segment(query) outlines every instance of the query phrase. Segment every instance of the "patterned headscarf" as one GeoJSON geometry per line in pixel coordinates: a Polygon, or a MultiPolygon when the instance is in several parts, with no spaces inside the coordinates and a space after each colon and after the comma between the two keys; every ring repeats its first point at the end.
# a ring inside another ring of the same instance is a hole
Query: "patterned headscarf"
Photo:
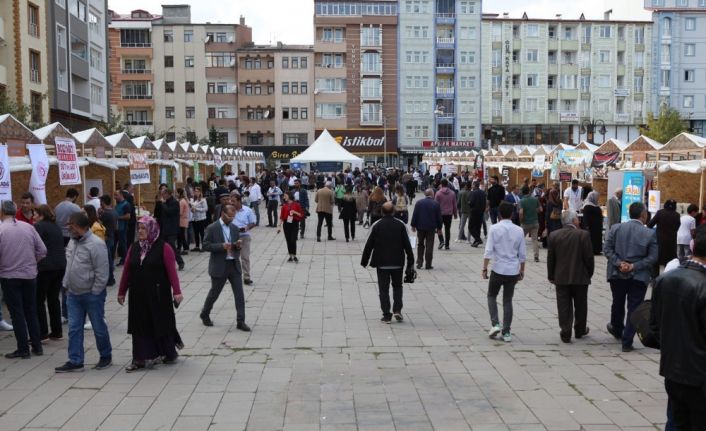
{"type": "Polygon", "coordinates": [[[593,191],[588,194],[588,195],[585,201],[584,206],[599,206],[598,202],[599,194],[597,191],[593,191]]]}
{"type": "Polygon", "coordinates": [[[138,223],[144,225],[147,231],[147,239],[143,240],[139,240],[139,244],[141,249],[140,257],[140,261],[142,262],[154,243],[159,237],[160,233],[160,228],[157,221],[153,218],[149,216],[143,216],[139,219],[138,223]]]}

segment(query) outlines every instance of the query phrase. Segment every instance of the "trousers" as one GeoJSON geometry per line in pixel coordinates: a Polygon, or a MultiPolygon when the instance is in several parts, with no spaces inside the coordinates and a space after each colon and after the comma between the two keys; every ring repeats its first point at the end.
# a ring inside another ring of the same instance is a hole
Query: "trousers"
{"type": "Polygon", "coordinates": [[[0,280],[2,287],[4,299],[11,316],[13,329],[17,344],[17,351],[24,353],[29,353],[29,343],[31,342],[33,349],[41,351],[42,347],[40,339],[39,326],[36,308],[36,279],[19,279],[15,278],[11,279],[4,278],[0,280]]]}
{"type": "Polygon", "coordinates": [[[290,223],[286,222],[283,225],[283,230],[286,242],[289,255],[296,255],[297,247],[296,243],[297,243],[298,226],[298,222],[294,222],[290,223]]]}
{"type": "Polygon", "coordinates": [[[321,212],[317,212],[318,219],[317,228],[317,239],[321,239],[321,234],[322,226],[325,219],[327,227],[328,233],[328,237],[331,238],[333,230],[332,232],[333,227],[332,223],[332,213],[321,212]]]}
{"type": "Polygon", "coordinates": [[[450,241],[450,236],[451,226],[453,218],[453,215],[442,215],[442,224],[443,222],[444,233],[439,235],[439,241],[445,245],[445,247],[449,247],[450,241]]]}
{"type": "Polygon", "coordinates": [[[676,430],[683,431],[700,431],[706,429],[706,397],[706,387],[690,386],[665,379],[665,388],[668,395],[669,403],[672,410],[672,424],[676,430]]]}
{"type": "Polygon", "coordinates": [[[277,226],[278,216],[277,211],[278,205],[278,201],[275,199],[270,199],[267,203],[268,226],[277,226]]]}
{"type": "Polygon", "coordinates": [[[501,288],[503,289],[503,319],[502,334],[510,333],[513,316],[513,310],[512,299],[514,295],[514,290],[518,280],[518,275],[509,276],[496,273],[492,270],[489,279],[488,294],[487,292],[488,307],[492,326],[499,325],[499,319],[497,301],[497,297],[501,288]]]}
{"type": "Polygon", "coordinates": [[[101,359],[108,359],[112,357],[112,348],[107,325],[104,318],[106,290],[98,294],[88,293],[76,295],[69,292],[67,296],[67,302],[69,317],[68,328],[69,334],[68,352],[69,360],[72,364],[84,364],[84,322],[87,315],[91,324],[96,341],[96,346],[99,352],[101,359]]]}
{"type": "Polygon", "coordinates": [[[392,313],[400,313],[403,305],[402,301],[403,293],[403,287],[402,283],[403,275],[403,268],[398,269],[377,269],[378,282],[380,303],[382,312],[384,317],[389,318],[393,315],[390,312],[390,301],[389,290],[390,284],[392,284],[393,294],[393,298],[392,313]]]}
{"type": "Polygon", "coordinates": [[[481,230],[483,223],[483,212],[473,212],[470,216],[470,225],[469,232],[470,234],[476,242],[481,242],[481,230]]]}
{"type": "Polygon", "coordinates": [[[240,255],[241,266],[244,280],[250,280],[250,275],[251,263],[250,259],[251,241],[251,235],[240,235],[241,244],[240,255]]]}
{"type": "Polygon", "coordinates": [[[571,338],[572,326],[573,324],[575,334],[581,336],[586,333],[587,313],[587,297],[588,285],[556,285],[556,297],[560,330],[562,338],[571,338]]]}
{"type": "Polygon", "coordinates": [[[636,330],[630,322],[630,317],[632,313],[644,300],[647,289],[646,283],[632,279],[621,280],[621,279],[609,280],[612,293],[611,320],[611,324],[616,333],[622,333],[622,346],[627,347],[632,346],[636,330]],[[627,316],[626,313],[626,300],[627,302],[627,316]]]}
{"type": "Polygon", "coordinates": [[[522,225],[525,236],[529,234],[532,244],[534,256],[536,259],[539,255],[539,251],[538,232],[539,226],[538,224],[528,225],[522,225]]]}
{"type": "Polygon", "coordinates": [[[344,228],[344,232],[346,240],[347,240],[352,237],[354,240],[355,238],[355,230],[356,220],[354,219],[343,219],[344,228]]]}
{"type": "Polygon", "coordinates": [[[227,260],[225,264],[226,266],[226,274],[222,277],[211,277],[211,286],[204,303],[201,314],[205,316],[209,315],[226,282],[230,282],[231,288],[233,292],[236,310],[237,322],[244,322],[245,318],[245,306],[244,293],[242,285],[242,275],[238,269],[234,260],[227,260]]]}
{"type": "Polygon", "coordinates": [[[259,202],[260,201],[254,201],[256,202],[251,202],[250,206],[251,208],[254,212],[256,216],[256,225],[259,226],[260,222],[259,202]]]}
{"type": "Polygon", "coordinates": [[[417,230],[417,267],[420,269],[426,260],[426,268],[431,268],[432,264],[434,248],[434,237],[435,232],[432,230],[417,230]]]}
{"type": "Polygon", "coordinates": [[[466,229],[468,225],[469,215],[468,213],[460,213],[459,215],[460,219],[459,226],[459,233],[457,239],[460,241],[464,241],[468,239],[466,235],[466,229]]]}
{"type": "Polygon", "coordinates": [[[63,332],[61,318],[61,307],[59,298],[64,274],[64,269],[60,270],[42,271],[38,273],[37,280],[37,312],[40,334],[43,337],[48,336],[61,337],[63,332]],[[47,311],[48,309],[49,324],[47,320],[47,311]],[[51,332],[48,331],[51,327],[51,332]]]}

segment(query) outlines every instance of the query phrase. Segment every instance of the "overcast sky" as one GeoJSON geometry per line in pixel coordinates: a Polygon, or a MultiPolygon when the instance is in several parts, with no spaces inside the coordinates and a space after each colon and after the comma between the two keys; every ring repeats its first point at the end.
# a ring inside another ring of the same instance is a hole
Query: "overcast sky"
{"type": "MultiPolygon", "coordinates": [[[[109,0],[109,7],[119,13],[127,13],[133,9],[145,9],[153,13],[161,13],[161,4],[191,4],[193,23],[212,22],[237,23],[240,15],[244,16],[247,24],[253,28],[253,40],[260,45],[280,41],[291,44],[313,44],[313,18],[314,4],[313,0],[130,0],[109,0]]],[[[643,10],[643,0],[484,0],[483,5],[483,13],[498,13],[509,12],[512,17],[520,17],[524,11],[531,18],[551,18],[560,12],[566,18],[578,18],[582,12],[589,19],[602,18],[604,11],[610,8],[614,11],[612,18],[621,19],[650,20],[650,14],[643,10]]]]}

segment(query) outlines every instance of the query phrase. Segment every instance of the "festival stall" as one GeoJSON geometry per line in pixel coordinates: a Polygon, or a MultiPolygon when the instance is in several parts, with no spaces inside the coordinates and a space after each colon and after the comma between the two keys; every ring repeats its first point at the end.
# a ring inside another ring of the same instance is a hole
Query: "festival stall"
{"type": "Polygon", "coordinates": [[[343,164],[349,164],[351,168],[362,168],[363,159],[354,155],[337,143],[328,130],[324,130],[318,138],[311,144],[309,148],[290,160],[290,163],[307,164],[311,166],[311,171],[330,172],[337,172],[343,170],[343,164]]]}
{"type": "Polygon", "coordinates": [[[704,204],[704,188],[706,184],[706,160],[701,159],[699,160],[667,161],[662,161],[658,162],[658,178],[656,182],[656,189],[660,191],[662,203],[668,199],[672,199],[684,205],[693,203],[698,204],[701,209],[704,204]]]}
{"type": "Polygon", "coordinates": [[[91,187],[98,187],[99,191],[99,195],[110,194],[114,189],[116,181],[116,172],[118,168],[115,164],[105,158],[106,150],[112,148],[106,138],[96,128],[93,128],[82,131],[73,134],[80,155],[89,163],[86,167],[82,169],[82,184],[83,196],[86,197],[91,187]]]}

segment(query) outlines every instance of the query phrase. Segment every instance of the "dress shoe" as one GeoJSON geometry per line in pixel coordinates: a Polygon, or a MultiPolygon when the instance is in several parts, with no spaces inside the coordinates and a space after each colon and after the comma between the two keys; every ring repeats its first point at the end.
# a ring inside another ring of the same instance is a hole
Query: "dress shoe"
{"type": "Polygon", "coordinates": [[[254,282],[250,279],[244,279],[243,282],[245,285],[252,285],[253,283],[254,282]]]}
{"type": "Polygon", "coordinates": [[[590,331],[590,328],[586,327],[583,333],[576,332],[575,334],[575,338],[578,339],[580,339],[588,335],[590,331]]]}
{"type": "Polygon", "coordinates": [[[15,351],[4,355],[6,359],[12,359],[19,358],[24,359],[29,359],[30,357],[30,352],[25,352],[15,351]]]}
{"type": "Polygon", "coordinates": [[[41,348],[38,349],[34,348],[31,351],[31,353],[35,356],[43,356],[43,349],[41,348]]]}
{"type": "Polygon", "coordinates": [[[560,338],[563,343],[571,343],[571,336],[569,333],[568,335],[562,332],[560,332],[560,338]]]}
{"type": "Polygon", "coordinates": [[[612,325],[613,324],[608,323],[606,326],[607,331],[617,340],[621,340],[622,338],[622,334],[618,334],[614,329],[612,325]]]}
{"type": "Polygon", "coordinates": [[[201,314],[200,317],[204,326],[208,326],[209,327],[214,326],[213,322],[212,321],[208,315],[201,314]]]}
{"type": "Polygon", "coordinates": [[[632,345],[630,346],[622,346],[622,352],[626,353],[631,352],[635,350],[633,346],[632,345]]]}
{"type": "Polygon", "coordinates": [[[244,322],[238,322],[236,326],[236,328],[242,331],[246,332],[250,332],[251,330],[251,328],[244,322]]]}
{"type": "Polygon", "coordinates": [[[444,244],[440,242],[439,247],[438,245],[438,250],[441,250],[444,246],[444,244]]]}
{"type": "Polygon", "coordinates": [[[180,263],[179,265],[178,263],[178,270],[181,271],[184,269],[184,263],[180,263]]]}
{"type": "Polygon", "coordinates": [[[432,270],[433,268],[433,266],[426,266],[425,269],[428,270],[432,270]]]}
{"type": "Polygon", "coordinates": [[[417,264],[416,267],[417,269],[421,270],[422,268],[422,264],[417,264]]]}
{"type": "Polygon", "coordinates": [[[328,237],[327,239],[331,241],[335,241],[337,239],[334,237],[328,237]]]}
{"type": "Polygon", "coordinates": [[[317,242],[321,242],[321,239],[319,238],[317,238],[317,242]]]}

